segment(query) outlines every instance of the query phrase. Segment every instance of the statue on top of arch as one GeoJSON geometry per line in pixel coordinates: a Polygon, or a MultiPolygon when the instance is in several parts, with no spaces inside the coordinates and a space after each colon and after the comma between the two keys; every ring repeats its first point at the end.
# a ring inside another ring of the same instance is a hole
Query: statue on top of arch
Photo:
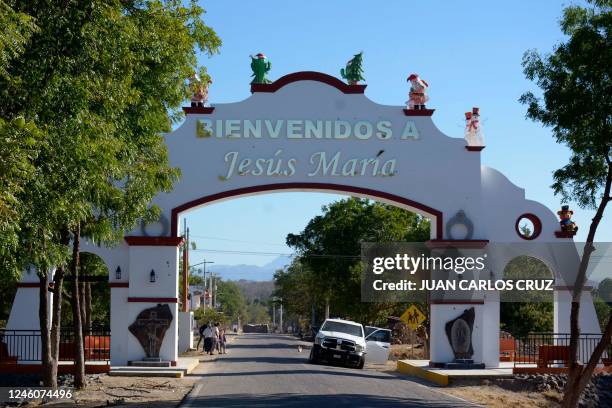
{"type": "Polygon", "coordinates": [[[413,73],[406,79],[411,85],[409,93],[409,100],[407,101],[408,109],[413,110],[426,109],[426,102],[430,99],[426,92],[429,86],[427,82],[419,77],[419,75],[413,73]]]}
{"type": "Polygon", "coordinates": [[[201,67],[199,75],[194,72],[189,79],[189,88],[191,95],[191,107],[203,107],[208,105],[208,89],[210,84],[212,84],[212,80],[205,67],[201,67]]]}
{"type": "Polygon", "coordinates": [[[363,60],[363,52],[354,55],[346,64],[345,68],[342,68],[340,72],[342,78],[346,80],[349,85],[357,85],[360,81],[364,81],[362,64],[363,60]]]}
{"type": "Polygon", "coordinates": [[[468,146],[484,146],[484,138],[480,121],[480,115],[478,107],[473,107],[471,112],[466,112],[465,115],[466,124],[465,127],[465,132],[464,136],[468,146]]]}
{"type": "Polygon", "coordinates": [[[256,56],[250,55],[251,60],[252,78],[251,84],[268,84],[272,82],[266,77],[267,73],[271,70],[271,61],[262,53],[258,53],[256,56]]]}

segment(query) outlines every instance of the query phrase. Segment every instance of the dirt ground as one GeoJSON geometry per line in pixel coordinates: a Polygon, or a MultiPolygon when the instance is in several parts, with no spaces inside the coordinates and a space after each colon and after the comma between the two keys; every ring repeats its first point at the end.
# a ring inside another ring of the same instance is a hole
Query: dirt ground
{"type": "Polygon", "coordinates": [[[76,406],[89,407],[114,406],[143,406],[145,403],[147,407],[176,407],[197,381],[188,377],[180,379],[174,378],[157,378],[151,377],[147,378],[135,377],[116,377],[105,375],[100,375],[96,378],[91,378],[85,391],[77,392],[75,402],[76,406]]]}
{"type": "Polygon", "coordinates": [[[554,391],[549,391],[542,393],[538,392],[518,391],[509,390],[493,384],[473,385],[465,385],[455,384],[440,390],[443,392],[458,397],[477,404],[492,408],[535,408],[551,408],[560,406],[561,395],[554,391]]]}
{"type": "Polygon", "coordinates": [[[427,359],[425,351],[423,347],[418,345],[402,344],[392,344],[390,347],[390,352],[389,359],[395,361],[405,359],[427,359]]]}

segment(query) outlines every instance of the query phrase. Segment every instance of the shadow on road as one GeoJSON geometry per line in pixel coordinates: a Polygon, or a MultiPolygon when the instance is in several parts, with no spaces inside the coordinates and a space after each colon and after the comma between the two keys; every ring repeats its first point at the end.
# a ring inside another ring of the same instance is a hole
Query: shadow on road
{"type": "MultiPolygon", "coordinates": [[[[264,395],[242,394],[231,394],[233,395],[209,396],[203,396],[190,399],[187,404],[181,406],[196,407],[243,407],[247,406],[256,407],[287,407],[291,408],[320,406],[325,407],[423,407],[425,402],[421,399],[406,397],[399,398],[382,396],[351,394],[319,395],[284,394],[264,395]]],[[[459,401],[455,402],[428,399],[425,406],[438,408],[465,407],[470,405],[459,401]]]]}
{"type": "Polygon", "coordinates": [[[269,343],[265,344],[259,343],[244,343],[238,344],[230,343],[227,349],[287,349],[293,349],[297,350],[298,343],[293,344],[283,343],[269,343]]]}
{"type": "Polygon", "coordinates": [[[228,354],[229,355],[224,355],[223,359],[222,359],[224,363],[258,363],[281,364],[295,364],[306,363],[308,355],[297,355],[294,357],[267,357],[263,356],[247,357],[232,357],[228,354]]]}
{"type": "MultiPolygon", "coordinates": [[[[283,375],[311,375],[330,376],[353,377],[368,378],[380,380],[397,380],[398,377],[389,375],[373,374],[369,374],[360,370],[346,368],[348,369],[342,370],[323,369],[317,370],[304,369],[298,370],[281,370],[251,371],[229,372],[217,372],[198,374],[188,374],[187,377],[200,377],[204,378],[209,377],[232,377],[253,376],[278,375],[281,371],[283,375]]],[[[223,360],[227,362],[229,360],[223,360]]]]}

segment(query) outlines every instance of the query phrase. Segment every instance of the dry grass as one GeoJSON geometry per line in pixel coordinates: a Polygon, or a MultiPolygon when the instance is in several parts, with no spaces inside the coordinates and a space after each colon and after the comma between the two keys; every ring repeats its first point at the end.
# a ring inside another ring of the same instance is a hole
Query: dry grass
{"type": "Polygon", "coordinates": [[[414,359],[418,360],[422,359],[426,359],[425,352],[424,348],[416,345],[406,344],[392,344],[390,348],[390,352],[389,359],[395,361],[405,359],[414,359]]]}
{"type": "Polygon", "coordinates": [[[440,391],[487,407],[496,408],[532,408],[536,407],[541,408],[555,408],[560,406],[561,394],[554,391],[549,391],[541,393],[537,392],[519,391],[513,391],[494,385],[463,386],[460,385],[447,387],[440,391]]]}

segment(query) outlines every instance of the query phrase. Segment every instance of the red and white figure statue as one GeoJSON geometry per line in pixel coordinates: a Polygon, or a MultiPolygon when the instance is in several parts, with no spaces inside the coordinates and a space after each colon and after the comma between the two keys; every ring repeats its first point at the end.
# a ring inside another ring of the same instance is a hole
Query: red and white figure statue
{"type": "Polygon", "coordinates": [[[484,138],[480,121],[479,107],[473,107],[472,112],[466,112],[465,115],[466,124],[465,129],[465,139],[469,147],[470,146],[484,146],[484,138]]]}
{"type": "Polygon", "coordinates": [[[429,97],[426,93],[426,91],[429,86],[427,82],[419,77],[418,74],[411,74],[406,80],[411,83],[410,93],[409,91],[408,109],[413,110],[424,109],[426,108],[425,104],[429,99],[429,97]]]}
{"type": "Polygon", "coordinates": [[[208,105],[208,90],[209,86],[212,82],[211,78],[207,78],[201,79],[195,72],[189,79],[189,87],[191,91],[191,107],[203,107],[208,105]]]}

